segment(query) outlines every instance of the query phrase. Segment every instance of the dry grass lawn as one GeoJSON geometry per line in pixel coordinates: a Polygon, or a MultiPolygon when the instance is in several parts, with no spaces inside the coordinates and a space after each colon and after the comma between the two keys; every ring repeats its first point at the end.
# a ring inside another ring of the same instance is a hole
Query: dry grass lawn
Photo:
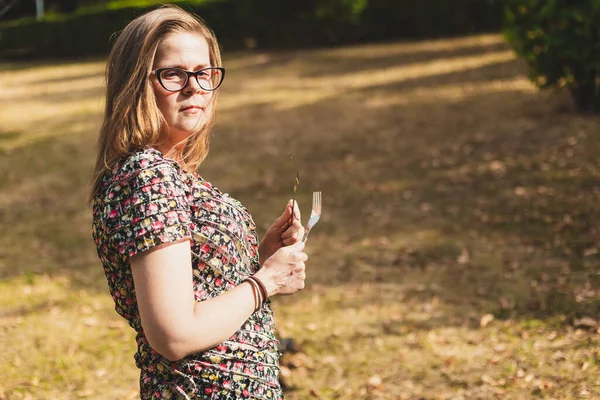
{"type": "MultiPolygon", "coordinates": [[[[252,211],[261,231],[280,213],[290,195],[295,172],[287,154],[292,151],[301,175],[299,202],[307,220],[311,190],[323,190],[324,216],[309,238],[309,285],[301,294],[274,301],[280,336],[295,339],[296,350],[285,354],[282,365],[288,399],[600,399],[600,228],[600,149],[599,118],[575,114],[565,93],[539,92],[525,79],[526,70],[498,35],[486,35],[447,40],[367,45],[323,50],[225,54],[227,74],[219,102],[220,112],[211,152],[201,175],[239,199],[252,211]]],[[[133,332],[115,312],[90,236],[90,210],[85,201],[103,103],[103,61],[84,60],[76,62],[0,63],[0,366],[0,399],[136,399],[137,384],[133,332]]]]}

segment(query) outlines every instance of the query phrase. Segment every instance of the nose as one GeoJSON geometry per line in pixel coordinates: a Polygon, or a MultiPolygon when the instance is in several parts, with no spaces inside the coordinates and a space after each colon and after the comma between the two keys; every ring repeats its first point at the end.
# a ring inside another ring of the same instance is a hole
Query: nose
{"type": "Polygon", "coordinates": [[[202,93],[204,94],[209,92],[205,90],[199,85],[199,84],[197,80],[194,76],[190,76],[185,87],[182,90],[183,93],[187,95],[192,95],[196,93],[202,93]]]}

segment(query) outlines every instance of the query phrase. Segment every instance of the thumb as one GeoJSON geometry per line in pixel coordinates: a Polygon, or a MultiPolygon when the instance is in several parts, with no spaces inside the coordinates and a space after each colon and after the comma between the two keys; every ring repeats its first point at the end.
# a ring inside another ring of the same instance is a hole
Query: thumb
{"type": "Polygon", "coordinates": [[[301,251],[303,250],[305,246],[305,242],[301,241],[298,242],[293,244],[294,245],[288,246],[290,247],[294,250],[297,251],[301,251]]]}
{"type": "Polygon", "coordinates": [[[282,214],[275,221],[277,225],[283,225],[291,218],[292,214],[292,200],[289,200],[282,214]]]}

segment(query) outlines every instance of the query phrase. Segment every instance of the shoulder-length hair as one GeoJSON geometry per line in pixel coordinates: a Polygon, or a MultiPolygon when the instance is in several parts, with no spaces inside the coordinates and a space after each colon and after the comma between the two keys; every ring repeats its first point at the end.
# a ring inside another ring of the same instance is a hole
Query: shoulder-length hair
{"type": "MultiPolygon", "coordinates": [[[[221,58],[218,43],[212,30],[197,16],[191,14],[174,5],[166,5],[142,15],[130,22],[118,36],[109,54],[106,69],[106,99],[103,123],[99,133],[96,162],[93,174],[93,185],[90,195],[90,202],[100,193],[104,174],[114,168],[116,164],[138,150],[161,143],[168,137],[168,128],[165,120],[157,106],[150,78],[158,45],[167,36],[174,33],[194,33],[204,37],[208,44],[211,65],[221,67],[221,58]]],[[[177,157],[185,169],[191,171],[196,170],[208,154],[210,131],[214,122],[217,91],[214,92],[207,122],[203,124],[185,140],[176,146],[180,153],[177,157]]]]}

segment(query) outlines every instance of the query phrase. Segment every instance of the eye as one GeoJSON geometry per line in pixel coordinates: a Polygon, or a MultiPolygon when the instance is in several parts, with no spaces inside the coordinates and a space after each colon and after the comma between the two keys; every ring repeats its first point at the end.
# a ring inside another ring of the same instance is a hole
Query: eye
{"type": "Polygon", "coordinates": [[[160,75],[162,80],[178,80],[182,79],[185,74],[181,71],[176,69],[167,69],[162,71],[160,75]]]}

